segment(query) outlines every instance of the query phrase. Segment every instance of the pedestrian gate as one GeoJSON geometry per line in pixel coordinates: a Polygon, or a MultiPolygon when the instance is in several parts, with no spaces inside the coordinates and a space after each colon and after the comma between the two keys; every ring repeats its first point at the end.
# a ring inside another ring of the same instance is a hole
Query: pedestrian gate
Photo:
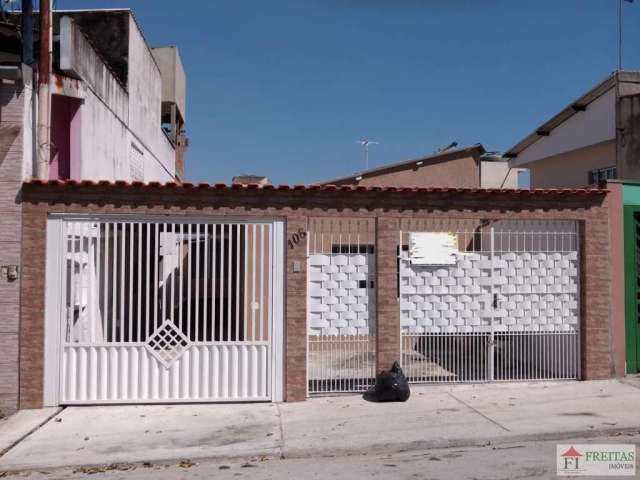
{"type": "Polygon", "coordinates": [[[49,404],[223,401],[255,401],[281,398],[282,272],[283,229],[281,222],[201,219],[113,218],[58,217],[49,219],[48,229],[47,308],[47,366],[45,391],[49,404]]]}
{"type": "Polygon", "coordinates": [[[308,355],[307,364],[308,394],[314,394],[363,391],[372,384],[375,376],[375,335],[376,325],[375,302],[375,224],[369,219],[322,219],[309,219],[307,236],[308,254],[308,294],[307,305],[308,355]]]}
{"type": "Polygon", "coordinates": [[[467,231],[417,230],[401,232],[399,264],[399,288],[401,319],[401,360],[405,373],[412,382],[466,382],[523,380],[576,379],[579,375],[579,261],[576,225],[572,222],[487,222],[467,231]]]}

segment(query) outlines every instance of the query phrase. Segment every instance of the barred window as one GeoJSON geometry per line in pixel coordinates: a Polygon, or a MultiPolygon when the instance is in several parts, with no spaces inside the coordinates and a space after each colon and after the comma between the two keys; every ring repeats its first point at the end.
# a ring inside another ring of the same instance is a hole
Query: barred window
{"type": "Polygon", "coordinates": [[[611,166],[613,167],[608,167],[590,170],[588,173],[588,181],[589,185],[597,185],[604,182],[608,180],[617,178],[617,170],[615,166],[611,166]]]}

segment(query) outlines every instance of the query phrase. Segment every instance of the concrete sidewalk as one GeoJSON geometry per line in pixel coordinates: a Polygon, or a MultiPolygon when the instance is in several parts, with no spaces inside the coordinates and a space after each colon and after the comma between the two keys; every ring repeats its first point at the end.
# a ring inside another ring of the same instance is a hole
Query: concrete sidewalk
{"type": "Polygon", "coordinates": [[[413,387],[411,399],[406,403],[380,404],[365,402],[359,395],[336,397],[315,398],[305,402],[286,404],[234,404],[75,407],[67,408],[0,458],[0,471],[118,463],[165,462],[183,459],[273,457],[307,457],[410,450],[458,446],[493,444],[524,440],[561,439],[640,430],[640,389],[632,382],[610,381],[440,386],[413,387]]]}

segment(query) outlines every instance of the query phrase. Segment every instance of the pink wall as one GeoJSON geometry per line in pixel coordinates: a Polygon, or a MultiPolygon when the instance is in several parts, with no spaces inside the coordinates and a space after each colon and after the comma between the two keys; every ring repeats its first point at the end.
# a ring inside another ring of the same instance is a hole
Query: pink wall
{"type": "Polygon", "coordinates": [[[49,179],[80,179],[80,159],[81,153],[80,142],[81,128],[80,111],[81,101],[75,98],[59,95],[52,95],[51,110],[51,155],[49,173],[49,179]]]}

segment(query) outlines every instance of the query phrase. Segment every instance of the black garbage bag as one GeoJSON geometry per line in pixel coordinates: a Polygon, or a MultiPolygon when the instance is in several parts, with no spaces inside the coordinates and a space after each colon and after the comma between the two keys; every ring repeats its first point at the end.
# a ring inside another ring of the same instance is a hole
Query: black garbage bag
{"type": "Polygon", "coordinates": [[[376,377],[375,385],[365,392],[363,396],[367,400],[377,402],[387,402],[398,401],[403,402],[408,400],[410,396],[410,390],[408,382],[398,362],[394,362],[390,370],[380,372],[376,377]]]}

